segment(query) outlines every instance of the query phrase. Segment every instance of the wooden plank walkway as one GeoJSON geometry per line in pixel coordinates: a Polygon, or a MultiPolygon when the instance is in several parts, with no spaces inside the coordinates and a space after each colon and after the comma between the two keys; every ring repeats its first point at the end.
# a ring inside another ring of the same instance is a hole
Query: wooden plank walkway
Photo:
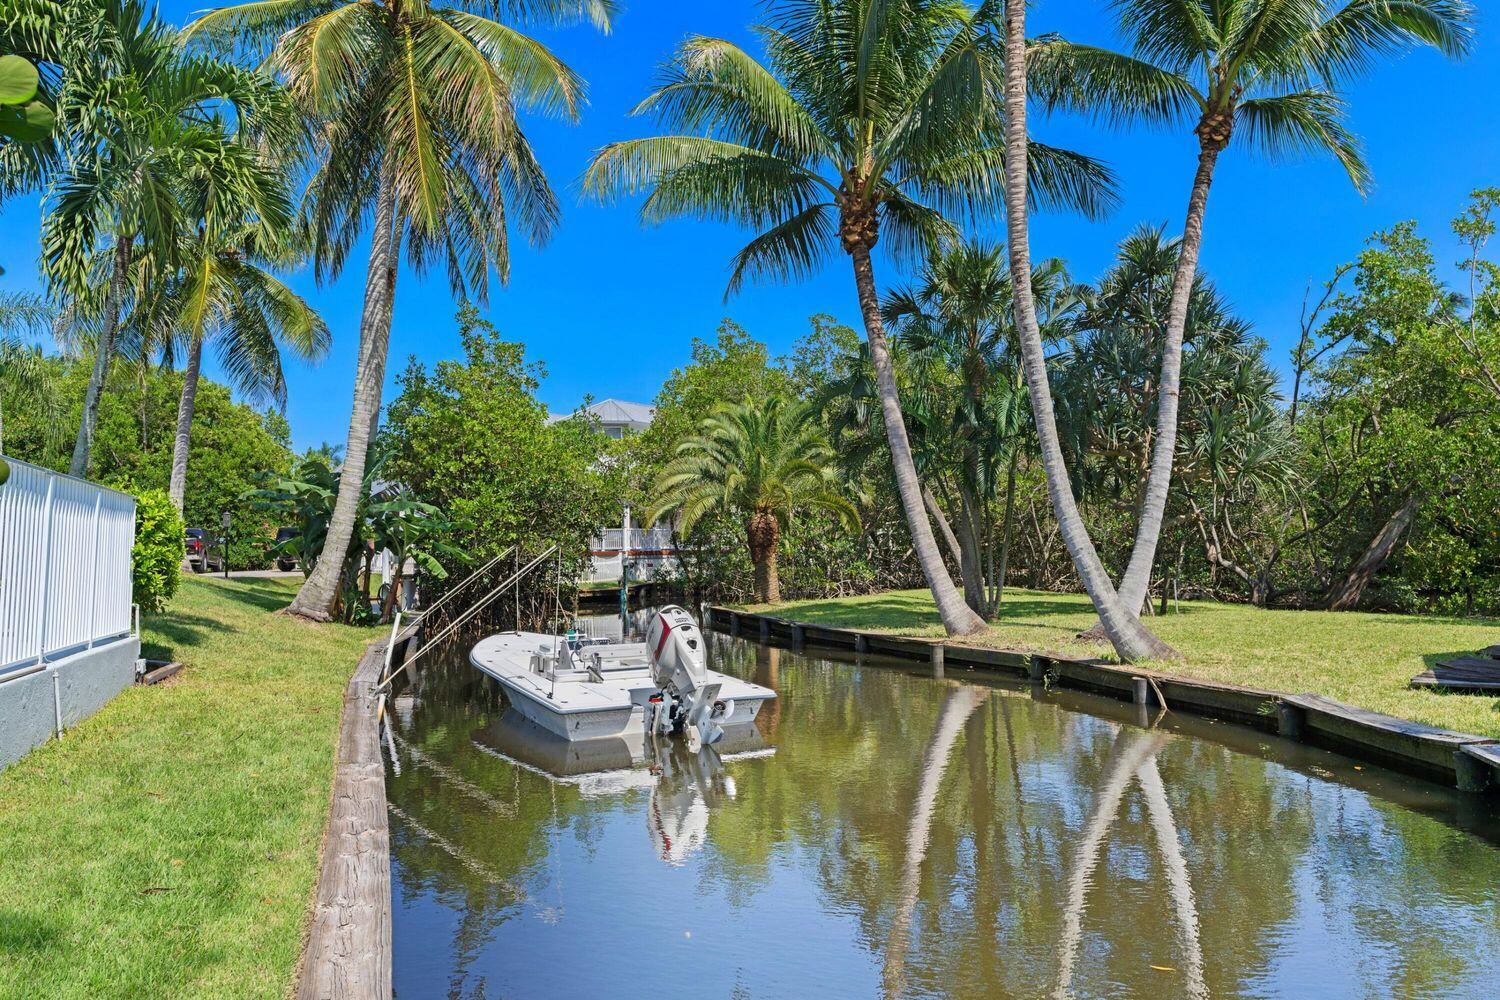
{"type": "Polygon", "coordinates": [[[1477,655],[1439,662],[1433,667],[1414,676],[1410,683],[1412,687],[1444,688],[1459,690],[1500,692],[1500,659],[1477,655]]]}
{"type": "Polygon", "coordinates": [[[374,689],[383,668],[385,641],[376,641],[365,651],[346,689],[328,825],[324,837],[321,868],[300,970],[297,994],[298,1000],[389,1000],[392,994],[391,884],[388,821],[384,768],[379,742],[374,689]]]}

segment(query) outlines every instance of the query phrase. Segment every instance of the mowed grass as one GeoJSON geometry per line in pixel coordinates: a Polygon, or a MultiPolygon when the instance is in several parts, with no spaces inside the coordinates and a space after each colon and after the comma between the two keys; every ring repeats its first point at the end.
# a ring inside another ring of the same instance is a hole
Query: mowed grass
{"type": "Polygon", "coordinates": [[[188,579],[169,611],[144,622],[146,657],[182,660],[187,669],[163,685],[129,688],[92,717],[0,773],[0,996],[21,998],[182,997],[284,997],[295,970],[326,817],[344,688],[372,632],[333,625],[312,625],[272,613],[287,603],[298,580],[188,579]]]}
{"type": "MultiPolygon", "coordinates": [[[[1288,693],[1315,692],[1359,706],[1440,727],[1500,738],[1500,698],[1411,689],[1409,679],[1437,661],[1500,643],[1500,619],[1456,618],[1343,612],[1264,610],[1252,606],[1184,601],[1177,610],[1146,623],[1187,658],[1185,662],[1155,665],[1166,672],[1288,693]]],[[[1108,655],[1110,651],[1074,638],[1096,620],[1086,595],[1008,590],[1000,613],[986,634],[960,641],[1000,648],[1086,656],[1108,655]]],[[[746,608],[813,623],[918,636],[942,636],[943,630],[928,591],[890,592],[844,599],[791,602],[746,608]]]]}

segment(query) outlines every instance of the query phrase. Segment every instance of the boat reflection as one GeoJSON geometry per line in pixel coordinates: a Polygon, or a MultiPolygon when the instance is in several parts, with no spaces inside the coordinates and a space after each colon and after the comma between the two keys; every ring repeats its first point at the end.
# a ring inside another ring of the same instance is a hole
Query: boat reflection
{"type": "Polygon", "coordinates": [[[646,824],[658,858],[677,867],[706,844],[710,811],[736,797],[735,779],[723,767],[729,761],[774,755],[776,748],[767,744],[754,723],[727,728],[720,742],[693,751],[686,740],[656,736],[641,730],[617,737],[585,741],[568,741],[532,723],[509,706],[497,721],[474,735],[474,748],[559,784],[573,785],[584,798],[613,797],[639,790],[647,791],[646,824]]]}

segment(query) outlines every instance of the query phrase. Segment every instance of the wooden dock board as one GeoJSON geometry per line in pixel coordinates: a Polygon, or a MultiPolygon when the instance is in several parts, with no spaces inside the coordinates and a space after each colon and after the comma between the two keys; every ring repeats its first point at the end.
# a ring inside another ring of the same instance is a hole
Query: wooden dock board
{"type": "Polygon", "coordinates": [[[386,1000],[392,996],[392,906],[388,819],[384,769],[379,743],[374,689],[383,668],[385,641],[378,641],[368,647],[346,688],[328,825],[325,833],[319,878],[300,969],[297,997],[301,1000],[386,1000]]]}
{"type": "Polygon", "coordinates": [[[1440,662],[1433,667],[1414,676],[1409,684],[1414,687],[1438,687],[1459,690],[1488,691],[1500,692],[1500,660],[1481,656],[1472,656],[1440,662]]]}
{"type": "Polygon", "coordinates": [[[1470,744],[1463,747],[1464,753],[1490,766],[1500,777],[1500,744],[1492,743],[1484,744],[1470,744]]]}
{"type": "Polygon", "coordinates": [[[1302,694],[1282,696],[1281,702],[1306,712],[1306,730],[1339,743],[1365,747],[1379,757],[1450,776],[1454,770],[1453,754],[1468,745],[1491,744],[1495,742],[1475,735],[1436,728],[1409,720],[1353,706],[1321,695],[1302,694]]]}

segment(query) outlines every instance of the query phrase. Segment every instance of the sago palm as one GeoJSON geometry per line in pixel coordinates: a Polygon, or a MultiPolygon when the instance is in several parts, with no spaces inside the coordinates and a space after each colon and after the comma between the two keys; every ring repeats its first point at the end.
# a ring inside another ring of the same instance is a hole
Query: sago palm
{"type": "Polygon", "coordinates": [[[658,500],[648,515],[649,522],[674,517],[677,530],[686,536],[706,515],[721,513],[742,519],[749,556],[753,565],[755,599],[762,604],[779,602],[778,551],[782,536],[796,509],[815,508],[830,511],[850,530],[858,526],[856,507],[838,493],[834,458],[812,407],[773,396],[724,408],[702,422],[698,434],[678,444],[675,457],[663,470],[656,485],[658,500]]]}
{"type": "Polygon", "coordinates": [[[1132,44],[1133,57],[1052,39],[1033,48],[1030,69],[1051,103],[1110,118],[1143,117],[1163,123],[1191,126],[1198,146],[1162,350],[1155,447],[1131,556],[1119,588],[1125,609],[1138,613],[1147,595],[1170,484],[1177,440],[1182,344],[1199,256],[1206,207],[1218,159],[1237,135],[1246,147],[1278,158],[1289,154],[1330,155],[1340,163],[1359,192],[1367,189],[1371,173],[1347,124],[1340,88],[1382,59],[1427,44],[1452,57],[1463,56],[1471,45],[1475,8],[1461,0],[1111,0],[1120,31],[1132,44]]]}
{"type": "MultiPolygon", "coordinates": [[[[998,5],[989,1],[977,8],[954,0],[796,0],[771,4],[757,32],[767,54],[765,64],[721,38],[690,37],[664,70],[662,83],[636,110],[656,117],[671,134],[610,144],[598,152],[585,177],[585,190],[603,196],[649,192],[641,211],[647,223],[682,215],[737,223],[758,233],[734,259],[728,287],[731,293],[751,279],[795,279],[814,273],[841,249],[849,258],[881,394],[881,406],[898,490],[916,554],[948,634],[970,634],[984,625],[952,585],[927,520],[880,311],[871,253],[878,244],[909,260],[956,235],[950,218],[986,218],[998,213],[1002,164],[1008,159],[998,102],[999,74],[990,27],[998,5]]],[[[1030,158],[1034,199],[1096,213],[1112,199],[1109,176],[1098,164],[1075,154],[1036,145],[1030,158]]]]}
{"type": "Polygon", "coordinates": [[[187,28],[190,35],[204,44],[266,54],[318,137],[305,209],[319,278],[336,275],[367,221],[373,222],[345,469],[324,555],[289,608],[296,614],[326,620],[338,597],[339,571],[354,534],[366,454],[380,408],[398,263],[403,249],[419,272],[434,264],[444,265],[456,296],[485,298],[491,271],[508,278],[510,227],[539,245],[558,221],[557,202],[517,118],[518,107],[576,118],[584,97],[582,81],[543,45],[489,15],[551,21],[585,18],[606,30],[613,12],[613,0],[256,0],[208,12],[187,28]]]}

